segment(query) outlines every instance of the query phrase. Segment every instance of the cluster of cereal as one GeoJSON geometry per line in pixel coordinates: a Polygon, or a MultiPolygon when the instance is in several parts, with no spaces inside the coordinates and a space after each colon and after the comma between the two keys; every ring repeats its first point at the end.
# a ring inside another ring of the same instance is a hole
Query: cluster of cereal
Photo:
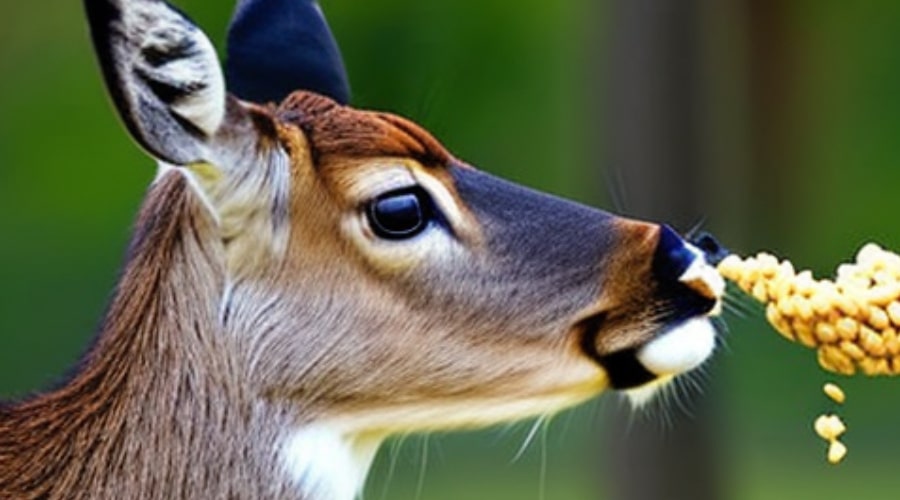
{"type": "Polygon", "coordinates": [[[857,253],[856,262],[838,266],[835,280],[816,280],[809,271],[796,272],[792,264],[765,253],[745,259],[731,254],[718,265],[719,272],[766,306],[766,318],[777,331],[790,340],[818,350],[818,360],[823,369],[846,375],[853,375],[858,369],[867,375],[900,375],[900,261],[900,255],[885,250],[874,244],[867,244],[857,253]]]}

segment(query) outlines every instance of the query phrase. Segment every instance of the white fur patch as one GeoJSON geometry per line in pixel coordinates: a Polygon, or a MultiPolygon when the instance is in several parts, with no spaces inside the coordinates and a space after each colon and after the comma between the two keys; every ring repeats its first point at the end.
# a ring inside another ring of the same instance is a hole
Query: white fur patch
{"type": "Polygon", "coordinates": [[[657,375],[676,375],[690,370],[702,364],[711,354],[715,345],[715,329],[709,320],[704,317],[689,319],[671,329],[645,345],[637,352],[637,358],[645,368],[657,375]]]}
{"type": "MultiPolygon", "coordinates": [[[[176,82],[179,86],[196,89],[171,104],[172,111],[193,124],[209,136],[213,136],[222,123],[225,113],[225,82],[215,49],[205,34],[162,2],[135,2],[123,10],[123,22],[129,39],[139,41],[141,50],[155,49],[165,54],[175,50],[189,50],[185,56],[167,61],[159,66],[147,65],[143,70],[151,72],[153,79],[164,82],[176,82]]],[[[137,103],[137,96],[132,96],[132,102],[137,103]]]]}
{"type": "Polygon", "coordinates": [[[361,493],[366,476],[382,439],[364,439],[348,437],[325,425],[318,424],[302,428],[288,437],[280,451],[286,471],[304,496],[334,500],[353,500],[361,493]]]}
{"type": "MultiPolygon", "coordinates": [[[[693,245],[689,243],[685,243],[686,247],[696,256],[690,265],[679,278],[679,280],[703,295],[720,301],[724,294],[726,286],[724,279],[714,266],[710,265],[707,261],[703,253],[693,245]]],[[[712,313],[713,315],[717,314],[718,304],[717,305],[717,310],[712,313]]]]}

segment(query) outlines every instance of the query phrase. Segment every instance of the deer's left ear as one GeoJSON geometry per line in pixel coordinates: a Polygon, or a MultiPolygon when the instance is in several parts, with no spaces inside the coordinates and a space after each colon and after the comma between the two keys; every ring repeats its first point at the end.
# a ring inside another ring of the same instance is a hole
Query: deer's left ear
{"type": "Polygon", "coordinates": [[[239,0],[228,33],[226,72],[231,93],[242,99],[259,103],[280,102],[295,90],[306,90],[325,95],[342,104],[347,104],[350,99],[350,88],[344,63],[338,46],[321,9],[315,0],[239,0]]]}
{"type": "Polygon", "coordinates": [[[122,118],[133,137],[153,156],[172,165],[188,165],[208,159],[206,147],[210,138],[218,131],[225,117],[226,101],[225,83],[216,52],[205,34],[185,16],[161,0],[84,0],[92,37],[108,89],[122,118]]]}

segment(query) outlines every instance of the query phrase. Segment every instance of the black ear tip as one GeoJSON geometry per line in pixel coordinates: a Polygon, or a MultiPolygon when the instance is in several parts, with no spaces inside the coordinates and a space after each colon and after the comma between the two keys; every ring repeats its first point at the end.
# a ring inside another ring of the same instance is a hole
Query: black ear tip
{"type": "Polygon", "coordinates": [[[691,239],[691,243],[701,250],[710,264],[716,265],[729,255],[730,251],[726,247],[722,246],[716,238],[710,233],[702,230],[691,239]]]}
{"type": "Polygon", "coordinates": [[[307,90],[322,94],[344,104],[350,101],[350,91],[345,68],[337,45],[319,6],[312,0],[241,0],[229,28],[226,73],[230,92],[243,99],[258,102],[279,102],[295,90],[307,90]]]}

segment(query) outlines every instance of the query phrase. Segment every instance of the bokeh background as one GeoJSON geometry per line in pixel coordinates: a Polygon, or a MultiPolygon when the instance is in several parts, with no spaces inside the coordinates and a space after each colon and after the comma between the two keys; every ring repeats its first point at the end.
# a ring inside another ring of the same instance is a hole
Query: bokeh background
{"type": "MultiPolygon", "coordinates": [[[[824,275],[869,239],[899,250],[900,132],[900,3],[892,1],[724,0],[511,1],[321,0],[345,54],[357,105],[395,111],[424,124],[459,156],[487,170],[531,186],[623,212],[667,221],[686,231],[699,223],[737,251],[773,250],[824,275]]],[[[609,395],[536,427],[528,423],[476,433],[408,437],[390,442],[379,456],[365,495],[368,499],[638,499],[634,482],[673,482],[670,498],[694,483],[708,484],[693,498],[766,499],[897,498],[900,485],[900,380],[840,379],[850,398],[842,413],[849,425],[847,460],[837,468],[824,464],[824,446],[811,431],[812,418],[829,407],[819,387],[829,377],[817,368],[813,353],[785,342],[765,327],[759,310],[752,308],[742,316],[729,312],[725,345],[700,379],[704,396],[687,386],[666,409],[623,418],[618,398],[609,395]]],[[[155,168],[127,138],[109,106],[92,56],[79,1],[0,2],[0,397],[19,397],[61,378],[90,339],[113,286],[133,217],[155,168]]],[[[221,48],[231,2],[179,1],[221,48]]]]}

